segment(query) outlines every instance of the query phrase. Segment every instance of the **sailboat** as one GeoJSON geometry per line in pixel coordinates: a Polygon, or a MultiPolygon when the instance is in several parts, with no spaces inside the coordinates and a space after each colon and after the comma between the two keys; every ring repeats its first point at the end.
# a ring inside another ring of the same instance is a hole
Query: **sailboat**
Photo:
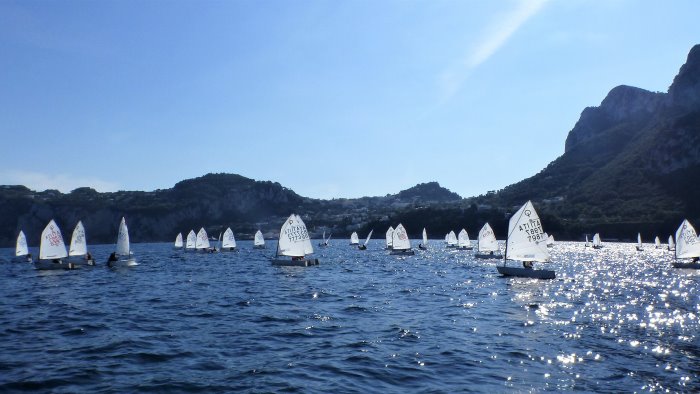
{"type": "Polygon", "coordinates": [[[359,245],[359,238],[357,232],[353,232],[351,235],[350,240],[350,245],[359,245]]]}
{"type": "Polygon", "coordinates": [[[641,238],[641,234],[639,233],[638,232],[637,241],[636,250],[639,251],[643,251],[643,246],[641,238]]]}
{"type": "Polygon", "coordinates": [[[122,267],[139,265],[133,257],[130,248],[130,242],[128,230],[124,216],[120,223],[117,240],[115,251],[110,255],[107,263],[108,267],[122,267]]]}
{"type": "Polygon", "coordinates": [[[358,245],[358,249],[361,250],[365,250],[367,249],[367,245],[372,235],[373,231],[373,228],[369,233],[363,245],[358,245]]]}
{"type": "Polygon", "coordinates": [[[675,249],[675,245],[674,240],[672,235],[669,235],[668,242],[668,250],[670,251],[674,251],[675,249]]]}
{"type": "Polygon", "coordinates": [[[448,232],[445,236],[444,241],[446,245],[449,244],[449,234],[448,232]]]}
{"type": "Polygon", "coordinates": [[[182,233],[178,233],[178,235],[177,235],[174,243],[174,247],[175,249],[179,249],[183,248],[184,244],[183,243],[183,238],[182,233]]]}
{"type": "Polygon", "coordinates": [[[658,236],[656,236],[654,241],[655,245],[655,249],[659,249],[663,247],[662,246],[660,240],[658,236]]]}
{"type": "Polygon", "coordinates": [[[467,232],[465,229],[462,229],[459,234],[458,237],[458,241],[457,245],[458,249],[468,250],[472,250],[473,248],[467,232]]]}
{"type": "Polygon", "coordinates": [[[386,233],[386,249],[391,250],[393,246],[393,234],[395,230],[394,229],[392,226],[390,226],[386,233]]]}
{"type": "Polygon", "coordinates": [[[188,234],[186,241],[185,248],[186,251],[194,251],[197,241],[197,236],[196,234],[192,229],[188,234]]]}
{"type": "Polygon", "coordinates": [[[318,246],[322,247],[326,247],[329,246],[329,242],[331,238],[332,234],[331,232],[326,240],[325,233],[325,229],[322,234],[322,242],[320,242],[319,241],[318,246]]]}
{"type": "Polygon", "coordinates": [[[223,236],[223,241],[221,246],[221,250],[224,251],[235,251],[236,249],[236,242],[235,237],[233,231],[229,228],[227,228],[224,233],[223,236]]]}
{"type": "Polygon", "coordinates": [[[686,220],[684,220],[676,232],[675,237],[676,241],[675,250],[675,262],[671,265],[676,268],[687,268],[700,269],[700,241],[693,226],[686,220]],[[688,258],[692,259],[688,262],[678,261],[680,259],[686,259],[688,258]]]}
{"type": "Polygon", "coordinates": [[[212,252],[210,242],[206,231],[202,226],[198,232],[196,237],[195,250],[202,252],[212,252]]]}
{"type": "Polygon", "coordinates": [[[590,247],[590,244],[587,233],[585,236],[585,242],[584,247],[590,247]]]}
{"type": "Polygon", "coordinates": [[[554,239],[553,235],[548,235],[547,237],[546,246],[549,247],[553,247],[554,245],[554,239]]]}
{"type": "Polygon", "coordinates": [[[475,254],[475,258],[494,259],[498,259],[503,258],[495,235],[489,223],[486,223],[479,232],[477,246],[477,250],[475,254]]]}
{"type": "Polygon", "coordinates": [[[264,249],[265,247],[265,242],[264,237],[261,231],[259,230],[258,229],[254,236],[254,248],[257,249],[264,249]]]}
{"type": "Polygon", "coordinates": [[[44,229],[41,235],[39,260],[34,262],[36,269],[43,270],[66,269],[72,269],[76,267],[72,263],[63,261],[68,255],[60,229],[57,225],[54,220],[51,220],[44,229]]]}
{"type": "Polygon", "coordinates": [[[285,266],[300,266],[319,265],[318,259],[307,259],[305,256],[313,253],[313,249],[307,229],[301,217],[293,213],[284,223],[280,231],[280,235],[275,257],[272,261],[272,265],[285,266]],[[292,257],[290,259],[279,258],[282,256],[292,257]]]}
{"type": "Polygon", "coordinates": [[[597,233],[593,235],[592,246],[594,249],[600,249],[603,247],[599,233],[597,233]]]}
{"type": "Polygon", "coordinates": [[[71,262],[76,265],[95,266],[95,263],[89,251],[88,253],[84,226],[80,220],[76,225],[76,226],[72,234],[71,242],[69,250],[69,257],[78,257],[78,259],[71,259],[71,262]]]}
{"type": "Polygon", "coordinates": [[[393,255],[413,255],[416,253],[411,249],[410,240],[405,229],[402,224],[399,224],[394,230],[392,234],[392,248],[390,254],[393,255]]]}
{"type": "Polygon", "coordinates": [[[456,248],[458,243],[457,237],[454,231],[450,231],[450,233],[448,233],[447,240],[447,244],[448,248],[456,248]]]}
{"type": "Polygon", "coordinates": [[[423,228],[422,235],[422,243],[419,244],[419,249],[423,250],[427,250],[427,241],[428,243],[427,233],[425,228],[423,228]]]}
{"type": "Polygon", "coordinates": [[[550,258],[549,253],[546,247],[546,240],[543,236],[544,232],[538,215],[530,201],[528,201],[509,219],[508,235],[506,241],[506,251],[503,266],[497,266],[498,272],[505,276],[512,276],[545,279],[555,279],[555,272],[550,270],[537,270],[532,268],[532,262],[549,262],[550,258]],[[523,268],[517,267],[506,267],[506,260],[518,260],[523,262],[523,268]]]}
{"type": "Polygon", "coordinates": [[[16,250],[15,252],[16,260],[23,261],[32,262],[32,257],[28,250],[28,247],[25,235],[22,230],[20,231],[17,238],[16,245],[16,250]]]}

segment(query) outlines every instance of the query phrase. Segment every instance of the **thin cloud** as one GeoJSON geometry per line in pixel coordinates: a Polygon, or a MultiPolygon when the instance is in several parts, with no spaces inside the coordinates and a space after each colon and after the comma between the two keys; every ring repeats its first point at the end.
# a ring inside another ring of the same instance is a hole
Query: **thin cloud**
{"type": "Polygon", "coordinates": [[[457,64],[447,69],[440,75],[439,80],[442,92],[442,102],[447,101],[457,93],[461,88],[471,71],[485,62],[498,51],[521,26],[540,11],[548,0],[521,0],[516,7],[497,19],[486,28],[482,38],[457,64]]]}
{"type": "Polygon", "coordinates": [[[90,187],[101,192],[110,192],[119,190],[119,184],[92,177],[77,177],[70,174],[61,174],[53,175],[30,171],[14,170],[8,170],[0,172],[0,184],[7,185],[23,185],[33,190],[40,191],[51,189],[56,189],[65,193],[80,187],[90,187]]]}

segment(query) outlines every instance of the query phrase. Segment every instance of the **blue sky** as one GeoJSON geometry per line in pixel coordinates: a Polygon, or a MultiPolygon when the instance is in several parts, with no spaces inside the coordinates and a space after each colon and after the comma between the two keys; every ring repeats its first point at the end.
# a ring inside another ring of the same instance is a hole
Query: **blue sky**
{"type": "Polygon", "coordinates": [[[102,191],[167,189],[180,180],[214,172],[237,173],[254,179],[276,181],[304,196],[325,198],[381,195],[397,192],[421,182],[436,181],[465,197],[496,190],[535,174],[563,152],[565,138],[586,106],[597,106],[611,88],[623,84],[665,92],[693,45],[700,42],[700,1],[593,1],[571,0],[529,1],[376,1],[362,0],[338,1],[6,1],[0,3],[0,184],[24,184],[38,191],[54,187],[66,192],[83,185],[102,191]]]}

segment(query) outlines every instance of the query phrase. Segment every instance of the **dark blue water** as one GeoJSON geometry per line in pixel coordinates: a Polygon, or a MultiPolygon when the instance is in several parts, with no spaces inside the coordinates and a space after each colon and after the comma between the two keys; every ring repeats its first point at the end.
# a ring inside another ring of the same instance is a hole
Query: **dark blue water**
{"type": "MultiPolygon", "coordinates": [[[[473,259],[470,252],[445,250],[441,241],[433,241],[431,250],[409,257],[388,256],[376,239],[364,253],[339,240],[317,253],[322,265],[308,268],[272,267],[267,259],[274,250],[251,250],[251,242],[239,242],[241,253],[195,254],[172,251],[169,244],[133,244],[139,266],[117,270],[101,267],[72,271],[36,271],[31,264],[9,262],[12,250],[1,250],[0,299],[0,391],[109,392],[232,392],[403,392],[598,391],[700,391],[700,272],[670,268],[671,252],[650,249],[638,254],[632,244],[609,244],[601,251],[586,250],[581,243],[558,243],[551,251],[557,280],[504,279],[496,274],[495,263],[473,259]]],[[[97,261],[104,262],[113,246],[91,247],[97,261]]]]}

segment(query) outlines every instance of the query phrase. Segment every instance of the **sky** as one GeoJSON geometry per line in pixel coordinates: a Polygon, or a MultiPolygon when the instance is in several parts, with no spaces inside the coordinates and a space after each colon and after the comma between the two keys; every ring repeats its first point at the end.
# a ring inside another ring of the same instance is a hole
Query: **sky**
{"type": "Polygon", "coordinates": [[[180,180],[221,172],[277,182],[304,196],[326,199],[394,194],[422,182],[435,181],[466,198],[502,188],[535,174],[564,152],[564,141],[585,107],[598,105],[613,87],[624,84],[665,93],[693,45],[700,43],[700,1],[468,0],[331,0],[149,1],[0,0],[0,184],[23,184],[35,190],[56,189],[66,192],[85,185],[101,191],[168,189],[180,180]]]}

